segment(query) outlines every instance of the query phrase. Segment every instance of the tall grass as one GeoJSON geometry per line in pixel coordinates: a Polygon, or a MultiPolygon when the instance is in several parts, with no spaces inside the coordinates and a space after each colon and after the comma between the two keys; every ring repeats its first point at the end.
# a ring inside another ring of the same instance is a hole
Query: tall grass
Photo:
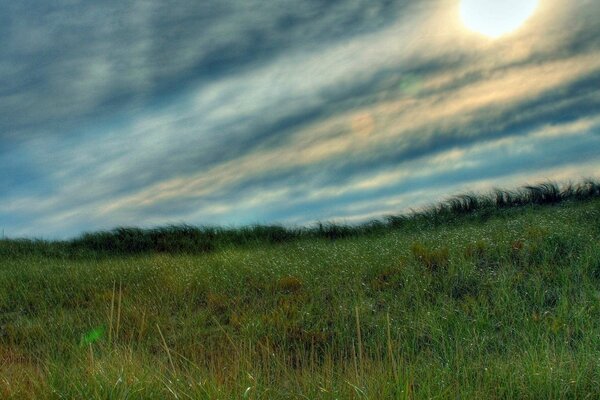
{"type": "Polygon", "coordinates": [[[497,190],[488,194],[466,194],[453,197],[443,202],[409,214],[391,216],[359,225],[319,224],[313,227],[305,227],[293,228],[275,225],[270,226],[258,225],[229,229],[218,227],[197,227],[186,225],[170,226],[147,229],[128,227],[117,228],[111,231],[86,233],[77,238],[66,241],[20,240],[0,239],[0,256],[6,257],[38,253],[45,256],[66,257],[96,257],[106,255],[132,255],[148,253],[171,253],[203,254],[233,246],[254,246],[258,244],[278,244],[307,239],[322,239],[333,240],[377,234],[384,234],[391,229],[402,229],[406,231],[428,225],[440,225],[450,223],[465,216],[482,220],[511,209],[540,205],[552,205],[572,201],[585,201],[600,198],[600,183],[590,180],[577,184],[560,185],[551,182],[525,187],[515,190],[497,190]]]}
{"type": "Polygon", "coordinates": [[[597,398],[600,379],[600,301],[600,200],[595,185],[573,187],[558,203],[550,188],[544,196],[526,187],[520,195],[510,191],[513,204],[552,204],[556,206],[498,209],[494,194],[440,206],[387,225],[355,231],[324,225],[307,232],[255,227],[232,231],[174,227],[155,231],[125,230],[80,239],[99,252],[116,252],[110,257],[48,257],[55,251],[74,252],[74,243],[5,242],[19,248],[0,260],[0,399],[424,399],[488,398],[507,399],[597,398]],[[215,247],[194,255],[195,243],[203,243],[208,236],[215,247]],[[159,242],[166,251],[153,251],[159,242]],[[182,229],[187,240],[179,240],[182,229]]]}

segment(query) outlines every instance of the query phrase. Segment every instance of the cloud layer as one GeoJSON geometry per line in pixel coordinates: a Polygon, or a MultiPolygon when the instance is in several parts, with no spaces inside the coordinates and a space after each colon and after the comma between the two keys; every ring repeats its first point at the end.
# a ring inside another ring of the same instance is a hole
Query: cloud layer
{"type": "Polygon", "coordinates": [[[150,225],[183,222],[196,224],[307,223],[317,220],[358,221],[419,206],[459,190],[484,189],[542,179],[572,179],[597,175],[600,165],[600,5],[592,1],[542,0],[538,13],[520,30],[494,42],[467,31],[459,24],[457,1],[278,0],[274,1],[236,0],[197,2],[173,1],[63,2],[22,1],[0,5],[0,167],[5,172],[0,180],[0,225],[9,236],[61,237],[121,225],[150,225]]]}

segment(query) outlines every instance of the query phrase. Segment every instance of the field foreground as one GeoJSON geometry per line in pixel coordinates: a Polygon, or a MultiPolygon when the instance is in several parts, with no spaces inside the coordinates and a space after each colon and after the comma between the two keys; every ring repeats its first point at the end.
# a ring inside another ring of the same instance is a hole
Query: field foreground
{"type": "Polygon", "coordinates": [[[392,226],[342,238],[300,236],[293,240],[256,242],[222,247],[199,253],[84,254],[80,256],[18,251],[0,260],[0,398],[81,399],[446,399],[509,399],[600,398],[600,199],[594,198],[545,206],[533,204],[459,216],[442,224],[426,220],[400,227],[392,226]]]}

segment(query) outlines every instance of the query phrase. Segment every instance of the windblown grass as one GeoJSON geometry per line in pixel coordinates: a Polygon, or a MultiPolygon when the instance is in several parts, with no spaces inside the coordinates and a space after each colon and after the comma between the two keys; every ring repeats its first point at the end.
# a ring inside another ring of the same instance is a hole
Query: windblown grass
{"type": "MultiPolygon", "coordinates": [[[[371,399],[474,398],[523,399],[597,398],[600,377],[600,208],[597,184],[555,191],[551,188],[502,193],[501,199],[514,205],[500,206],[496,194],[450,201],[426,211],[383,223],[356,227],[325,226],[298,231],[260,227],[212,231],[212,249],[194,253],[195,243],[205,243],[207,231],[187,228],[189,243],[137,230],[85,236],[74,241],[60,243],[4,241],[3,246],[17,246],[0,261],[0,399],[307,399],[371,399]],[[158,251],[153,244],[127,243],[138,235],[154,238],[164,246],[158,251]]],[[[181,227],[153,231],[179,238],[181,227]]]]}
{"type": "Polygon", "coordinates": [[[569,184],[562,187],[555,183],[544,183],[511,191],[498,189],[489,194],[466,194],[452,197],[444,202],[407,214],[387,217],[383,220],[376,220],[359,225],[342,225],[331,223],[320,223],[313,227],[292,228],[275,225],[257,225],[239,228],[197,227],[186,225],[177,225],[147,229],[123,227],[110,231],[87,233],[69,241],[20,240],[0,239],[0,256],[7,257],[37,253],[46,256],[69,257],[96,257],[106,255],[135,255],[152,253],[189,254],[204,254],[230,247],[251,246],[262,244],[278,244],[307,239],[322,239],[333,240],[370,235],[384,234],[393,229],[411,230],[420,228],[424,225],[447,225],[468,216],[472,219],[484,220],[493,215],[498,215],[507,210],[535,206],[554,205],[565,202],[586,201],[600,198],[600,184],[591,179],[578,184],[569,184]]]}

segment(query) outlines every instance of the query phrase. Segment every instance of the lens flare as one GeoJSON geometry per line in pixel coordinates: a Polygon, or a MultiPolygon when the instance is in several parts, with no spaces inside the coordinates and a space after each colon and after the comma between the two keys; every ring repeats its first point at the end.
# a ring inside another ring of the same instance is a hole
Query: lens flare
{"type": "Polygon", "coordinates": [[[463,22],[470,30],[480,33],[491,38],[497,38],[513,31],[517,29],[525,23],[534,13],[538,5],[538,0],[462,0],[460,7],[460,11],[463,22]]]}
{"type": "Polygon", "coordinates": [[[82,338],[81,343],[86,346],[94,343],[100,340],[104,335],[105,329],[102,327],[94,329],[93,330],[84,334],[82,338]]]}

